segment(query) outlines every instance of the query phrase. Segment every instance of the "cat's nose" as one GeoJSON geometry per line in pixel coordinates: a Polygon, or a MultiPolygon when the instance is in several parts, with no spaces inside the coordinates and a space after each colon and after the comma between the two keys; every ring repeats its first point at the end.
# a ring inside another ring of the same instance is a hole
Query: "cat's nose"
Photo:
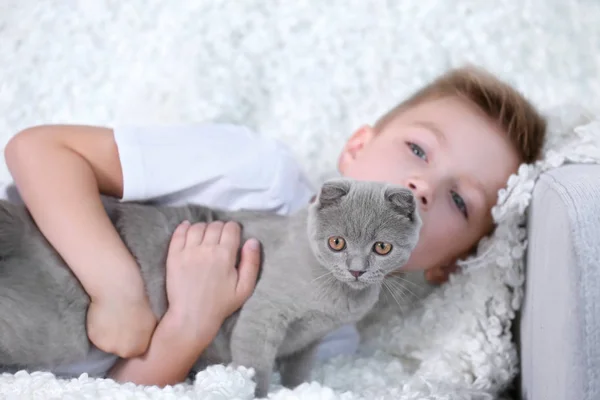
{"type": "Polygon", "coordinates": [[[364,274],[367,271],[359,271],[353,270],[349,270],[349,271],[353,277],[357,278],[364,274]]]}

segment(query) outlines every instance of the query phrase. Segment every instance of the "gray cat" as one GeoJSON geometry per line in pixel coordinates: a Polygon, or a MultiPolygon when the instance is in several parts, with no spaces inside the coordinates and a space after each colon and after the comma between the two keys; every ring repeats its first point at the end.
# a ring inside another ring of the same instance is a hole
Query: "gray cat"
{"type": "MultiPolygon", "coordinates": [[[[337,179],[325,182],[313,204],[291,216],[252,212],[227,212],[194,205],[174,207],[111,202],[104,203],[107,212],[122,238],[139,263],[154,313],[160,318],[168,308],[165,286],[165,263],[169,241],[175,227],[184,220],[202,222],[235,220],[243,226],[243,238],[255,237],[262,242],[263,260],[259,280],[253,294],[243,307],[226,320],[215,339],[202,355],[195,368],[217,363],[232,363],[255,368],[256,395],[260,397],[267,394],[273,369],[278,366],[284,386],[293,387],[308,379],[313,351],[321,338],[342,325],[358,321],[373,307],[378,299],[385,275],[403,265],[416,245],[421,224],[412,192],[406,188],[379,183],[337,179]]],[[[0,365],[29,369],[46,368],[84,359],[91,348],[85,330],[86,310],[90,300],[74,275],[40,233],[23,206],[0,201],[0,365]]]]}

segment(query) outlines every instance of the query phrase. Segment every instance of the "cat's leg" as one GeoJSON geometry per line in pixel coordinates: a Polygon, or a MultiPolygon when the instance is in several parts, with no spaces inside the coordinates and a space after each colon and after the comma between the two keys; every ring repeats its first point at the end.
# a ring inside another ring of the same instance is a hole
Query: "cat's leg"
{"type": "Polygon", "coordinates": [[[281,368],[280,366],[281,381],[282,385],[291,389],[307,381],[310,377],[310,373],[312,369],[318,345],[318,341],[313,343],[293,354],[281,359],[281,368]]]}
{"type": "Polygon", "coordinates": [[[256,397],[265,397],[268,392],[278,350],[285,336],[288,325],[284,310],[278,309],[276,305],[259,293],[256,293],[247,301],[242,309],[238,320],[232,332],[231,345],[232,358],[235,365],[239,365],[254,369],[256,386],[255,393],[256,397]]]}

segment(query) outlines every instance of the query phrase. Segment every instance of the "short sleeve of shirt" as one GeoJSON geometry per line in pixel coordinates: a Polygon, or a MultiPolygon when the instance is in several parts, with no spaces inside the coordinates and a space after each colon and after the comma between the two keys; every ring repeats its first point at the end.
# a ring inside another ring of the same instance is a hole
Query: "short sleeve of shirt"
{"type": "Polygon", "coordinates": [[[202,124],[193,126],[171,127],[115,127],[114,131],[123,173],[123,201],[150,201],[165,204],[197,203],[219,208],[269,210],[280,213],[288,213],[306,205],[314,193],[300,166],[288,149],[276,140],[259,136],[249,129],[241,126],[220,124],[202,124]]]}

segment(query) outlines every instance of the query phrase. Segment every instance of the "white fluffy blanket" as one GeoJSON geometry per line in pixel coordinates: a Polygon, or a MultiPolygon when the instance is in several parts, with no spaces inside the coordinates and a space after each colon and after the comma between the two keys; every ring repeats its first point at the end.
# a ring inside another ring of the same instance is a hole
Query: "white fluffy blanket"
{"type": "MultiPolygon", "coordinates": [[[[560,0],[483,2],[472,0],[382,1],[340,0],[266,1],[262,0],[185,2],[150,0],[60,1],[4,0],[0,6],[0,131],[4,142],[18,130],[32,124],[56,122],[110,124],[117,122],[180,123],[214,120],[239,122],[289,143],[316,183],[331,171],[343,141],[359,124],[372,122],[379,114],[448,67],[470,62],[484,66],[511,82],[556,117],[547,160],[534,166],[523,166],[501,194],[494,215],[499,226],[492,238],[481,243],[479,260],[432,295],[409,316],[386,316],[385,322],[364,330],[360,355],[332,360],[314,369],[314,382],[289,390],[273,387],[272,399],[492,399],[518,372],[518,360],[510,329],[522,297],[522,256],[527,244],[521,223],[538,173],[571,159],[575,161],[599,161],[598,147],[586,146],[582,137],[600,138],[600,122],[572,132],[580,113],[557,106],[566,103],[583,104],[592,109],[600,88],[600,60],[596,54],[600,44],[600,3],[586,0],[564,2],[560,0]]],[[[251,371],[214,366],[198,374],[192,382],[162,389],[91,379],[58,380],[48,373],[21,373],[0,376],[0,398],[55,398],[252,399],[251,371]]]]}

